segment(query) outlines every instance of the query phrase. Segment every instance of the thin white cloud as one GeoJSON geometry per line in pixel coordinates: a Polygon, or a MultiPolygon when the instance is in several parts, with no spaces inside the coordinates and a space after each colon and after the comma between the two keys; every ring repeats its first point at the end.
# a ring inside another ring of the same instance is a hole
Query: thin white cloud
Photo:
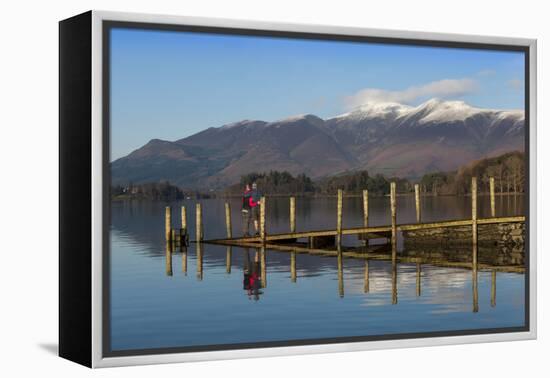
{"type": "Polygon", "coordinates": [[[461,79],[446,79],[430,82],[424,85],[414,86],[402,90],[392,91],[376,88],[367,88],[359,91],[352,95],[345,98],[344,100],[346,107],[351,109],[367,103],[393,102],[402,103],[410,103],[421,98],[431,98],[433,97],[446,98],[460,97],[475,92],[478,86],[475,80],[467,78],[461,79]]]}
{"type": "Polygon", "coordinates": [[[477,73],[478,76],[485,77],[492,76],[496,74],[496,71],[491,69],[485,69],[487,70],[482,70],[477,73]]]}
{"type": "Polygon", "coordinates": [[[507,83],[510,88],[514,90],[522,90],[524,87],[524,81],[520,79],[512,79],[507,82],[507,83]]]}

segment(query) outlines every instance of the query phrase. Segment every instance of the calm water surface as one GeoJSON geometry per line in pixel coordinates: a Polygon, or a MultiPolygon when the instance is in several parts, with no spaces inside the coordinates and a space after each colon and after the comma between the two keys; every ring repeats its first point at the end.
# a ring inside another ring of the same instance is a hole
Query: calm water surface
{"type": "MultiPolygon", "coordinates": [[[[142,349],[326,338],[524,326],[524,274],[479,270],[477,274],[477,303],[474,294],[474,275],[470,269],[446,267],[441,264],[393,263],[387,260],[369,260],[367,281],[365,259],[343,258],[339,272],[337,257],[251,249],[204,244],[199,254],[194,243],[184,252],[177,251],[167,257],[164,236],[164,207],[168,204],[161,202],[115,201],[112,205],[111,246],[111,341],[113,350],[142,349]],[[243,272],[248,262],[265,259],[265,286],[253,294],[243,288],[243,272]],[[290,273],[293,256],[296,269],[295,277],[290,273]]],[[[297,230],[336,228],[336,198],[297,198],[297,230]]],[[[470,198],[423,197],[422,221],[470,218],[470,198]]],[[[205,239],[225,237],[224,200],[202,200],[205,239]]],[[[288,232],[288,198],[268,199],[267,212],[267,232],[288,232]]],[[[390,223],[388,198],[370,198],[370,225],[382,225],[390,223]]],[[[344,227],[362,226],[362,199],[344,198],[344,227]]],[[[523,196],[497,196],[497,216],[523,214],[523,196]]],[[[398,197],[398,223],[414,223],[415,219],[413,196],[398,197]]],[[[172,202],[174,226],[179,228],[179,209],[183,204],[188,208],[189,235],[194,236],[194,200],[172,202]]],[[[240,200],[231,200],[234,234],[241,233],[240,200]]],[[[508,259],[508,251],[484,251],[506,265],[520,264],[522,259],[508,259]]],[[[479,197],[481,218],[490,216],[488,197],[479,197]]],[[[344,238],[344,245],[360,245],[356,237],[344,238]]],[[[399,253],[403,255],[414,252],[404,250],[400,241],[399,253]]],[[[438,254],[449,251],[428,251],[438,254]]]]}

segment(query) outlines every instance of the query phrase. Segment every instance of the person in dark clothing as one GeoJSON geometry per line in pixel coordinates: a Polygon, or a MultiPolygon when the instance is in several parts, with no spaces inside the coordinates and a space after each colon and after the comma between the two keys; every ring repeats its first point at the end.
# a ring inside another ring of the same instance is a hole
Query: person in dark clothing
{"type": "Polygon", "coordinates": [[[255,234],[257,237],[259,234],[259,224],[261,199],[261,195],[259,191],[258,192],[257,184],[253,182],[252,186],[250,203],[250,207],[252,212],[252,218],[254,222],[255,234]]]}
{"type": "Polygon", "coordinates": [[[249,184],[246,184],[242,199],[242,210],[243,232],[243,236],[246,237],[250,236],[249,232],[250,224],[252,220],[252,211],[250,203],[252,196],[252,192],[249,184]]]}

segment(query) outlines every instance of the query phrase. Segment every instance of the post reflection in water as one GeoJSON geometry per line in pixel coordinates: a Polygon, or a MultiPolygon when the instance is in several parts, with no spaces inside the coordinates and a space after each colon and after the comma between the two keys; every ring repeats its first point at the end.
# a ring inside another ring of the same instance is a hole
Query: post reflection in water
{"type": "Polygon", "coordinates": [[[392,243],[392,257],[391,255],[392,261],[392,303],[393,305],[397,304],[398,301],[397,296],[397,247],[396,243],[392,243]]]}
{"type": "Polygon", "coordinates": [[[338,243],[337,257],[337,261],[338,283],[338,289],[339,295],[342,299],[344,296],[344,291],[343,270],[343,254],[342,252],[340,243],[338,243]]]}
{"type": "Polygon", "coordinates": [[[476,241],[474,240],[472,247],[472,279],[473,301],[473,312],[476,313],[479,311],[478,296],[478,246],[476,241]]]}
{"type": "Polygon", "coordinates": [[[188,263],[187,254],[187,246],[186,246],[183,244],[180,245],[180,250],[182,254],[182,271],[186,276],[187,274],[187,267],[188,263]]]}
{"type": "Polygon", "coordinates": [[[266,252],[265,246],[262,246],[260,250],[261,264],[261,278],[262,288],[266,288],[267,284],[267,276],[266,257],[267,253],[266,252]]]}
{"type": "Polygon", "coordinates": [[[249,248],[244,248],[244,252],[243,281],[243,288],[247,293],[249,299],[259,300],[262,293],[264,292],[260,290],[262,277],[261,279],[259,271],[260,272],[262,268],[260,266],[260,257],[261,251],[255,250],[253,260],[251,260],[249,248]]]}
{"type": "Polygon", "coordinates": [[[229,274],[231,273],[232,257],[232,248],[231,246],[227,246],[226,251],[226,273],[229,274]]]}
{"type": "Polygon", "coordinates": [[[369,260],[367,259],[365,259],[365,264],[364,283],[364,293],[368,293],[369,291],[369,260]]]}
{"type": "Polygon", "coordinates": [[[416,265],[416,296],[421,296],[421,268],[422,270],[421,265],[422,264],[418,263],[416,265]]]}
{"type": "Polygon", "coordinates": [[[296,252],[291,252],[291,262],[290,266],[291,274],[291,282],[295,283],[297,281],[296,266],[296,252]]]}
{"type": "Polygon", "coordinates": [[[168,241],[166,244],[166,252],[165,256],[166,260],[166,274],[167,276],[171,276],[173,275],[172,264],[172,252],[171,245],[168,241]]]}
{"type": "MultiPolygon", "coordinates": [[[[438,258],[433,260],[421,261],[420,257],[397,256],[395,249],[391,247],[391,253],[386,254],[387,258],[369,257],[366,251],[364,257],[357,254],[351,254],[348,250],[344,251],[341,245],[337,244],[335,254],[337,265],[338,294],[342,299],[345,295],[344,284],[344,269],[343,265],[344,255],[353,259],[364,259],[364,272],[363,293],[370,293],[370,263],[373,258],[380,261],[386,261],[391,263],[391,301],[393,305],[398,304],[398,263],[404,264],[402,260],[414,259],[408,263],[414,263],[416,268],[416,277],[415,288],[417,298],[422,295],[422,264],[440,264],[445,265],[449,260],[438,258]]],[[[249,296],[257,300],[263,292],[258,289],[267,287],[267,250],[265,245],[261,247],[244,247],[244,289],[247,290],[249,296]],[[250,252],[251,248],[254,250],[253,257],[250,252]]],[[[491,271],[491,307],[496,307],[496,278],[498,266],[491,266],[484,262],[480,263],[478,259],[479,251],[477,245],[472,245],[471,263],[468,267],[472,272],[472,304],[473,312],[479,312],[478,277],[478,269],[491,271]]],[[[196,243],[197,278],[200,282],[203,278],[204,243],[196,243]]],[[[295,248],[289,251],[290,257],[289,267],[290,271],[290,277],[292,284],[297,282],[297,252],[295,248]]],[[[173,276],[172,261],[174,252],[172,243],[166,243],[166,276],[173,276]]],[[[178,248],[182,254],[182,272],[187,276],[188,262],[188,251],[186,245],[182,245],[178,248]]],[[[233,246],[226,246],[225,269],[227,274],[231,274],[233,246]]]]}
{"type": "Polygon", "coordinates": [[[395,259],[392,259],[392,304],[395,305],[398,303],[397,282],[397,263],[395,259]]]}
{"type": "Polygon", "coordinates": [[[196,251],[197,271],[197,279],[201,281],[203,278],[203,249],[202,251],[203,246],[202,243],[198,242],[200,243],[196,243],[196,251]]]}
{"type": "Polygon", "coordinates": [[[497,271],[492,269],[491,274],[491,307],[495,307],[497,304],[497,271]]]}
{"type": "MultiPolygon", "coordinates": [[[[497,271],[523,273],[520,266],[523,262],[522,251],[507,247],[490,249],[474,243],[464,249],[437,250],[408,248],[398,253],[396,245],[361,247],[355,249],[336,243],[336,249],[330,247],[326,249],[328,255],[336,258],[339,298],[345,298],[343,258],[364,260],[363,293],[370,293],[370,270],[381,262],[391,263],[391,305],[398,305],[398,265],[415,266],[416,270],[416,297],[422,296],[423,264],[428,266],[427,275],[432,266],[453,266],[459,269],[471,269],[472,295],[472,312],[479,313],[479,270],[491,273],[490,303],[491,307],[496,307],[496,279],[497,271]]],[[[297,253],[319,253],[319,249],[310,249],[305,247],[264,244],[236,248],[245,250],[244,266],[243,270],[244,276],[243,285],[250,299],[259,300],[267,284],[267,249],[271,249],[276,253],[286,252],[290,255],[287,261],[291,283],[297,283],[297,253]]],[[[165,271],[167,276],[173,276],[173,255],[178,249],[182,254],[182,272],[187,276],[188,264],[188,252],[187,245],[167,242],[165,253],[165,271]]],[[[205,257],[205,243],[196,243],[196,268],[198,281],[203,281],[203,261],[205,257]]],[[[225,246],[225,274],[231,274],[234,247],[225,246]]],[[[350,270],[357,266],[356,262],[350,261],[350,270]]],[[[429,276],[425,276],[424,280],[429,280],[429,276]]]]}

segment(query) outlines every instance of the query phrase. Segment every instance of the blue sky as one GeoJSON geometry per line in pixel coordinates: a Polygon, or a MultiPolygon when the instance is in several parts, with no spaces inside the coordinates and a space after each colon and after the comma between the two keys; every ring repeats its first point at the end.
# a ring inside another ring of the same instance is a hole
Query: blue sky
{"type": "Polygon", "coordinates": [[[346,112],[366,101],[395,101],[416,105],[432,97],[463,100],[474,106],[501,109],[524,109],[524,58],[522,53],[325,41],[263,37],[235,36],[182,32],[152,31],[116,28],[111,31],[111,161],[119,158],[140,147],[151,139],[177,140],[205,129],[245,119],[275,120],[298,114],[310,113],[326,118],[346,112]]]}

